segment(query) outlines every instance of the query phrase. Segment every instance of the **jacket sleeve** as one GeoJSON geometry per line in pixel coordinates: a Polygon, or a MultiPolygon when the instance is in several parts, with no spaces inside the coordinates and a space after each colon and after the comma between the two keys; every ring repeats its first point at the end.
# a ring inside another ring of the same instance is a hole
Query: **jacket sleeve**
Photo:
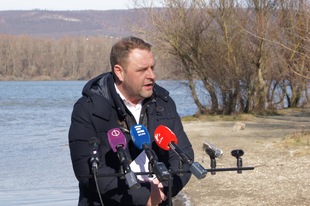
{"type": "MultiPolygon", "coordinates": [[[[99,149],[99,165],[98,174],[116,173],[119,168],[120,163],[116,162],[119,161],[116,154],[111,150],[105,133],[98,134],[94,128],[91,116],[91,107],[85,98],[81,98],[75,105],[72,113],[71,124],[69,131],[69,144],[71,157],[74,173],[80,184],[80,185],[93,193],[93,196],[97,195],[96,186],[93,178],[81,178],[80,175],[87,175],[92,174],[89,160],[91,155],[89,141],[93,137],[98,137],[101,142],[99,149]],[[108,161],[113,162],[114,165],[117,165],[118,169],[112,166],[107,166],[109,165],[108,161]]],[[[140,188],[134,191],[130,190],[126,183],[126,180],[115,177],[101,177],[97,178],[100,192],[101,192],[103,199],[109,202],[115,202],[115,205],[121,204],[124,205],[146,205],[150,195],[150,183],[146,182],[140,182],[141,186],[140,188]]]]}

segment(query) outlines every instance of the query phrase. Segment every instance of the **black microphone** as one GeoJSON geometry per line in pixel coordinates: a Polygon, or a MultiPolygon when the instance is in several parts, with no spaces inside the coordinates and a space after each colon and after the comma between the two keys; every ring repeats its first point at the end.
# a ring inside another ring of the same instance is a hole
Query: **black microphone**
{"type": "Polygon", "coordinates": [[[90,162],[92,166],[92,170],[94,175],[96,175],[98,172],[99,159],[98,154],[98,150],[100,145],[100,141],[97,137],[93,137],[89,140],[89,144],[91,148],[91,157],[90,162]]]}
{"type": "Polygon", "coordinates": [[[240,149],[236,149],[236,150],[231,151],[231,155],[237,158],[241,156],[243,156],[244,152],[244,151],[240,149]]]}
{"type": "MultiPolygon", "coordinates": [[[[237,158],[237,167],[240,168],[242,167],[242,160],[241,156],[243,156],[244,152],[244,151],[240,149],[236,149],[236,150],[231,151],[231,155],[237,158]]],[[[237,170],[237,173],[242,173],[242,170],[237,170]]]]}
{"type": "Polygon", "coordinates": [[[118,157],[123,167],[125,173],[125,177],[128,185],[131,190],[135,190],[139,188],[141,186],[134,173],[131,169],[129,163],[125,154],[124,149],[126,149],[127,143],[126,144],[126,139],[124,135],[121,131],[120,129],[116,128],[114,129],[109,130],[107,134],[110,146],[114,152],[117,152],[118,157]]]}
{"type": "Polygon", "coordinates": [[[193,162],[193,160],[176,144],[178,143],[177,139],[175,135],[168,127],[161,125],[156,128],[156,129],[154,133],[154,137],[155,141],[159,147],[165,150],[173,149],[179,156],[183,163],[190,165],[190,172],[199,179],[206,177],[207,171],[207,170],[202,167],[198,162],[193,162]]]}
{"type": "Polygon", "coordinates": [[[156,176],[160,182],[167,181],[169,180],[170,174],[170,173],[164,164],[164,163],[158,161],[156,156],[150,147],[150,136],[147,130],[143,125],[139,124],[138,124],[134,126],[130,129],[132,139],[136,147],[137,147],[144,150],[146,155],[147,156],[152,167],[152,168],[149,168],[151,172],[152,169],[153,169],[156,176]]]}

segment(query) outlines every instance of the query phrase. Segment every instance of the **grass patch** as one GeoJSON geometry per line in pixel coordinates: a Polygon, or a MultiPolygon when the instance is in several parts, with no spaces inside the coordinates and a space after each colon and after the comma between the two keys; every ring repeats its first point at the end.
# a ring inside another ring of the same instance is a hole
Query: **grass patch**
{"type": "Polygon", "coordinates": [[[280,115],[279,112],[279,110],[271,110],[273,111],[269,110],[264,110],[266,111],[258,111],[260,112],[255,111],[251,112],[252,115],[256,117],[267,116],[273,116],[280,115]]]}
{"type": "Polygon", "coordinates": [[[189,116],[185,116],[180,119],[184,122],[191,121],[198,121],[202,122],[213,121],[252,121],[256,119],[256,117],[252,114],[239,114],[237,115],[202,115],[196,116],[198,115],[189,116]]]}
{"type": "Polygon", "coordinates": [[[288,115],[293,113],[294,112],[301,112],[305,113],[310,111],[309,110],[308,108],[284,108],[286,109],[276,110],[276,114],[279,115],[288,115]]]}
{"type": "Polygon", "coordinates": [[[257,140],[256,143],[260,144],[264,144],[264,142],[263,141],[257,140]]]}
{"type": "Polygon", "coordinates": [[[269,116],[286,115],[293,114],[291,113],[298,112],[309,113],[310,110],[307,108],[288,108],[290,109],[273,110],[269,110],[258,112],[252,111],[254,112],[248,113],[237,114],[227,115],[212,115],[208,114],[204,115],[196,115],[186,116],[182,117],[181,120],[185,122],[188,121],[202,121],[200,122],[209,121],[252,121],[256,120],[257,117],[269,116]]]}
{"type": "Polygon", "coordinates": [[[184,116],[180,118],[182,119],[181,120],[186,122],[187,120],[187,122],[190,121],[196,121],[199,119],[197,117],[191,116],[184,116]]]}
{"type": "Polygon", "coordinates": [[[253,116],[257,117],[268,116],[275,116],[282,115],[280,116],[290,115],[292,114],[301,112],[302,113],[309,113],[309,108],[283,108],[285,109],[273,110],[267,110],[258,112],[254,111],[251,112],[253,116]]]}
{"type": "Polygon", "coordinates": [[[283,148],[290,150],[295,150],[297,151],[293,154],[296,156],[301,156],[310,154],[310,131],[305,131],[298,129],[297,128],[294,132],[294,133],[287,137],[282,139],[277,146],[283,148]]]}

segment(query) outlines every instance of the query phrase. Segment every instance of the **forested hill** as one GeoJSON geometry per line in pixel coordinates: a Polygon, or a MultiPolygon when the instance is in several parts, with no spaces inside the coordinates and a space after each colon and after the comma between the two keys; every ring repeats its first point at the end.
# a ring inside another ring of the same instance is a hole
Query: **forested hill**
{"type": "Polygon", "coordinates": [[[135,12],[134,10],[115,10],[101,11],[97,10],[73,11],[61,11],[33,10],[25,11],[19,10],[21,11],[0,11],[0,33],[16,35],[28,34],[33,37],[37,37],[54,38],[59,39],[66,35],[67,37],[74,36],[74,37],[83,36],[87,37],[92,36],[92,37],[105,36],[121,37],[131,35],[130,31],[126,26],[126,18],[134,18],[135,12]]]}
{"type": "MultiPolygon", "coordinates": [[[[117,10],[101,11],[97,10],[73,11],[59,11],[37,10],[29,11],[0,11],[0,81],[7,80],[88,80],[100,74],[111,70],[109,63],[109,55],[112,45],[120,38],[133,34],[127,26],[128,22],[135,22],[135,19],[139,18],[139,13],[134,10],[117,10]]],[[[164,79],[173,78],[177,75],[172,75],[164,68],[173,68],[169,60],[165,57],[160,57],[161,54],[157,54],[157,67],[162,69],[156,69],[157,79],[164,79]]]]}

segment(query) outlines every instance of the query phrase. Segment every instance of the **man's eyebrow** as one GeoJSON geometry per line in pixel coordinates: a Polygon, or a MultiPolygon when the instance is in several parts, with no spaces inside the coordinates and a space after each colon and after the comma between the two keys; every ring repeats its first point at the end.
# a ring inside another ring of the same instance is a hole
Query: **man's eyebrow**
{"type": "MultiPolygon", "coordinates": [[[[149,68],[149,67],[142,67],[144,68],[140,68],[140,70],[145,70],[149,68]]],[[[155,66],[155,62],[152,66],[149,66],[152,68],[156,67],[155,66]]]]}

